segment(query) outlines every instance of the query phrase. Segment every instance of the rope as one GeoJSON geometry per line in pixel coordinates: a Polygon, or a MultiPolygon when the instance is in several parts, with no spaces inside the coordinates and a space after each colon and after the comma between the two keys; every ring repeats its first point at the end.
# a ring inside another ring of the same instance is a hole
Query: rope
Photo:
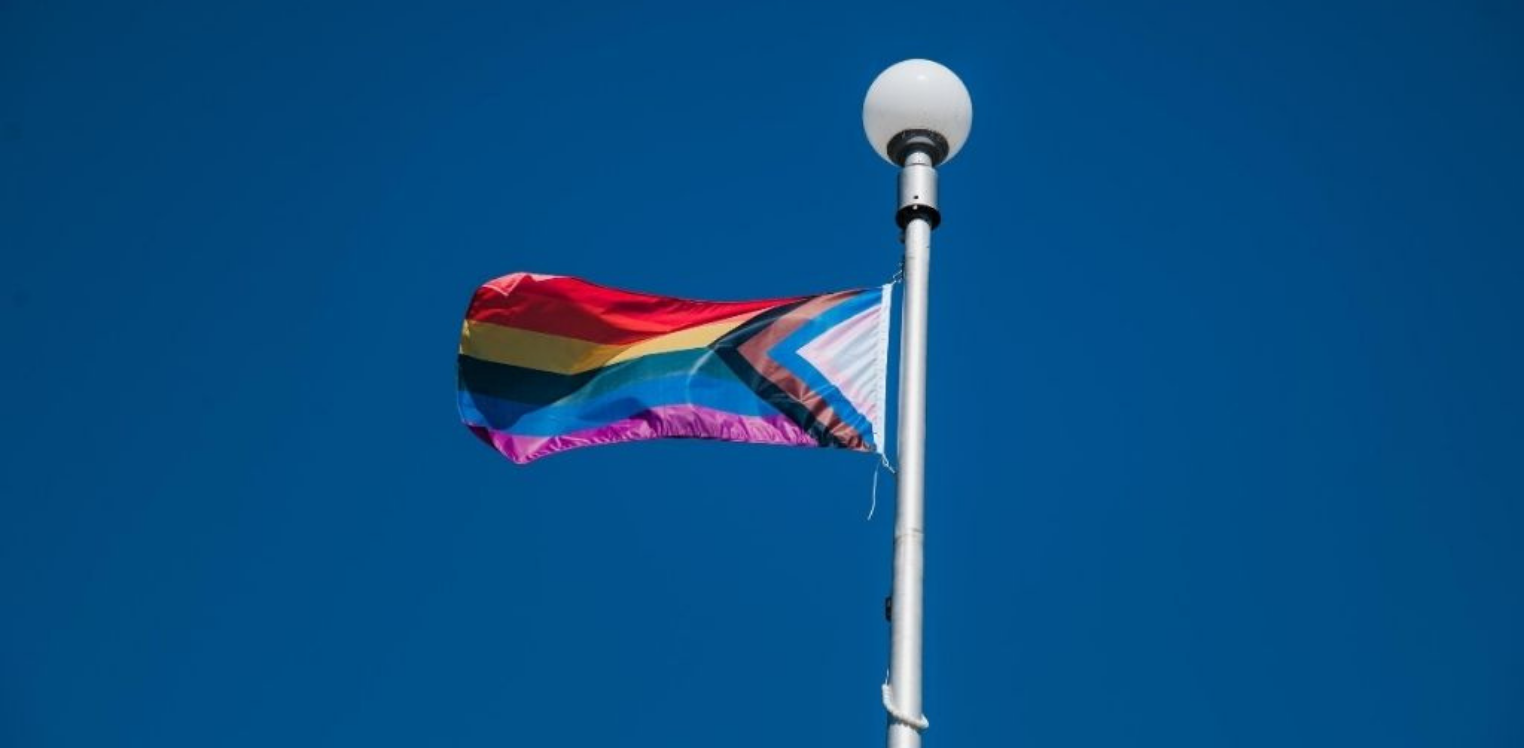
{"type": "Polygon", "coordinates": [[[880,467],[886,469],[892,474],[896,473],[894,468],[883,453],[879,453],[880,459],[880,464],[876,464],[874,468],[870,509],[865,521],[871,521],[876,509],[880,467]]]}
{"type": "Polygon", "coordinates": [[[886,680],[882,686],[882,700],[885,710],[893,720],[919,732],[926,730],[929,726],[929,721],[924,715],[916,716],[909,715],[897,708],[894,704],[893,692],[890,683],[886,680]]]}
{"type": "Polygon", "coordinates": [[[876,509],[876,501],[877,497],[879,473],[878,467],[876,464],[874,468],[870,509],[865,520],[870,522],[876,509]]]}

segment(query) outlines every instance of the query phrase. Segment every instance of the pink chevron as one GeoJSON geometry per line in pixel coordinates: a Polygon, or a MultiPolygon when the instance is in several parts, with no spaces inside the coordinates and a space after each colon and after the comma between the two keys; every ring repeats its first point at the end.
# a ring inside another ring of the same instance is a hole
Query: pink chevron
{"type": "Polygon", "coordinates": [[[881,364],[878,352],[879,341],[876,328],[882,318],[881,306],[875,305],[831,328],[799,349],[797,353],[838,389],[857,411],[874,424],[879,423],[878,402],[876,384],[880,375],[876,370],[881,364]]]}

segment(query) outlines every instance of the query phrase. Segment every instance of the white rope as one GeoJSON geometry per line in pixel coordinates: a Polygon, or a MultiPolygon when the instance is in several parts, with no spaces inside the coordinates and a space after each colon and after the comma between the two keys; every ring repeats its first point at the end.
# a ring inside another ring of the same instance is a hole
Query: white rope
{"type": "Polygon", "coordinates": [[[886,469],[892,474],[896,473],[894,468],[883,453],[879,453],[881,463],[874,466],[870,509],[865,520],[870,522],[876,509],[880,467],[886,469]]]}
{"type": "Polygon", "coordinates": [[[924,715],[914,716],[907,714],[896,707],[894,703],[893,692],[890,683],[886,680],[882,686],[882,700],[885,710],[893,720],[919,732],[926,730],[929,726],[929,721],[924,715]]]}
{"type": "Polygon", "coordinates": [[[870,522],[876,509],[876,504],[879,476],[878,464],[874,468],[870,509],[865,520],[870,522]]]}

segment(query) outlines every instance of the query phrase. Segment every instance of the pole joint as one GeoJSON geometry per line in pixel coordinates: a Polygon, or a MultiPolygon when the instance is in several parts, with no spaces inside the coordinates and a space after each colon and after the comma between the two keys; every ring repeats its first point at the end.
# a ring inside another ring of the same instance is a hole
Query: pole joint
{"type": "Polygon", "coordinates": [[[918,218],[925,219],[933,230],[939,225],[941,218],[937,203],[937,176],[934,156],[924,150],[917,149],[909,152],[904,161],[899,177],[899,207],[895,218],[900,228],[905,229],[911,221],[918,218]]]}

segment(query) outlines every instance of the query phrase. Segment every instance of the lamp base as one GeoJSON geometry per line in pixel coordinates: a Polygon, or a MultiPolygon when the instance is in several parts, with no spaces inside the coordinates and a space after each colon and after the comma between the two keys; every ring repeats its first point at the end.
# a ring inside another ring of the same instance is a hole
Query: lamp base
{"type": "Polygon", "coordinates": [[[910,129],[899,132],[889,141],[886,150],[895,164],[905,165],[910,154],[917,151],[923,152],[930,156],[932,166],[938,165],[946,159],[950,149],[948,141],[940,134],[932,130],[910,129]]]}

